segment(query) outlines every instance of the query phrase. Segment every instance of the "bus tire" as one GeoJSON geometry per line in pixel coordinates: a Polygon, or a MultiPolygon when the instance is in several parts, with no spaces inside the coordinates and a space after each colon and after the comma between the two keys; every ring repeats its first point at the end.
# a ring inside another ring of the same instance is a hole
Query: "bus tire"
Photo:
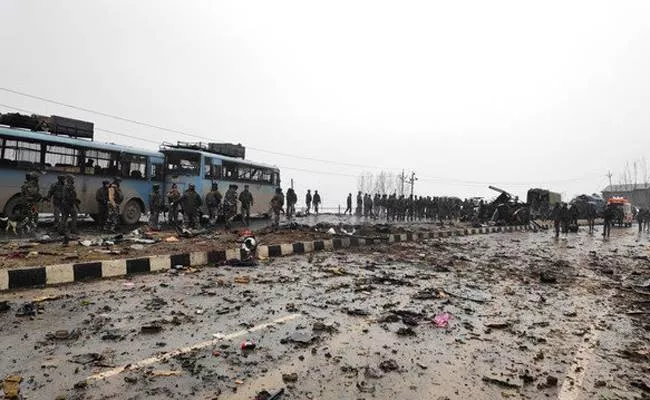
{"type": "Polygon", "coordinates": [[[124,207],[122,211],[122,220],[125,225],[134,225],[138,223],[142,215],[142,208],[138,200],[133,199],[129,201],[124,207]]]}
{"type": "Polygon", "coordinates": [[[22,203],[20,195],[15,195],[7,202],[3,211],[4,215],[10,219],[10,220],[15,221],[19,218],[20,214],[20,207],[22,203]]]}

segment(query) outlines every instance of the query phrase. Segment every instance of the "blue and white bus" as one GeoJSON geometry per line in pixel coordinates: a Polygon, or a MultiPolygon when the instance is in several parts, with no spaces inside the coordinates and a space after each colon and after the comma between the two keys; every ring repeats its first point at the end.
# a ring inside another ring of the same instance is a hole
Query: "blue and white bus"
{"type": "Polygon", "coordinates": [[[165,189],[169,189],[173,183],[177,184],[180,191],[183,192],[189,184],[194,184],[198,192],[204,200],[206,194],[211,190],[212,183],[217,183],[220,191],[224,195],[230,184],[237,184],[239,194],[243,191],[244,185],[248,185],[254,201],[251,211],[251,216],[270,216],[270,202],[275,193],[275,189],[280,186],[280,171],[278,167],[250,161],[244,159],[243,147],[222,144],[180,143],[175,145],[163,144],[161,151],[165,156],[166,164],[164,173],[165,177],[165,189]],[[241,150],[236,157],[224,155],[223,151],[228,145],[241,150]]]}
{"type": "MultiPolygon", "coordinates": [[[[153,182],[163,182],[163,176],[165,161],[162,153],[112,144],[97,143],[91,140],[54,135],[50,132],[0,126],[0,206],[5,215],[12,217],[16,215],[20,191],[27,172],[38,171],[44,174],[39,178],[41,194],[45,197],[51,184],[56,181],[58,175],[74,175],[78,197],[81,201],[80,212],[95,216],[98,210],[95,198],[96,190],[102,186],[102,181],[118,177],[122,179],[121,186],[124,196],[120,211],[124,223],[131,224],[138,222],[146,209],[153,182]]],[[[42,203],[39,211],[46,212],[51,211],[51,204],[42,203]]]]}

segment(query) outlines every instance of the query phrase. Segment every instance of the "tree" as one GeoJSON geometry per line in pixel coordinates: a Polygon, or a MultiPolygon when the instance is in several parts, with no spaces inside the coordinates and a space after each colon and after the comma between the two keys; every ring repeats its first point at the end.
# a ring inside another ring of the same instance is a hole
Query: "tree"
{"type": "Polygon", "coordinates": [[[400,185],[400,175],[386,171],[380,171],[377,175],[370,172],[365,172],[360,175],[357,180],[357,189],[363,193],[376,194],[384,195],[385,194],[389,195],[397,191],[400,185]]]}

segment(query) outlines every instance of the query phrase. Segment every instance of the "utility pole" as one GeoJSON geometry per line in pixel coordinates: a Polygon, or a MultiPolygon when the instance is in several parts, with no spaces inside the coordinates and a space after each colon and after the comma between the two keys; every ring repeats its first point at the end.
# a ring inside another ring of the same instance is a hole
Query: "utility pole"
{"type": "Polygon", "coordinates": [[[293,190],[294,186],[294,181],[292,177],[291,179],[291,187],[293,190]]]}
{"type": "Polygon", "coordinates": [[[612,179],[613,173],[612,175],[611,171],[607,171],[609,172],[605,176],[609,178],[609,184],[611,190],[612,183],[612,179]]]}
{"type": "Polygon", "coordinates": [[[400,178],[400,193],[403,197],[404,193],[404,187],[406,179],[404,170],[403,169],[400,178]]]}
{"type": "Polygon", "coordinates": [[[410,191],[410,195],[413,196],[414,192],[414,183],[419,179],[415,177],[415,172],[412,172],[410,177],[409,179],[410,187],[411,185],[410,191]]]}

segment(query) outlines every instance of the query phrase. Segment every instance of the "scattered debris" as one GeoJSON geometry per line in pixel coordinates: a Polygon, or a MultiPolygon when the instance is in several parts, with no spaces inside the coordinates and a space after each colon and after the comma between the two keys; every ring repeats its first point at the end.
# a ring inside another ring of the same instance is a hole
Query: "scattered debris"
{"type": "Polygon", "coordinates": [[[437,327],[442,328],[446,328],[448,325],[450,318],[451,320],[451,315],[448,313],[444,313],[438,315],[434,317],[433,322],[436,326],[437,327]]]}
{"type": "Polygon", "coordinates": [[[144,334],[153,334],[161,332],[163,329],[162,325],[155,323],[157,324],[153,324],[143,325],[141,328],[140,332],[144,334]]]}
{"type": "Polygon", "coordinates": [[[284,374],[283,372],[282,376],[282,380],[285,382],[294,383],[292,382],[297,382],[298,378],[298,374],[296,373],[288,373],[284,374]]]}
{"type": "Polygon", "coordinates": [[[157,371],[159,370],[155,370],[153,371],[149,371],[147,374],[154,377],[162,377],[177,376],[181,376],[183,372],[179,371],[163,370],[157,371]]]}
{"type": "Polygon", "coordinates": [[[553,284],[557,283],[557,279],[554,275],[547,271],[542,271],[540,274],[540,282],[542,283],[553,284]]]}
{"type": "Polygon", "coordinates": [[[87,364],[99,362],[103,360],[104,358],[101,354],[97,353],[83,353],[85,354],[74,355],[70,361],[74,363],[85,365],[87,364]]]}
{"type": "Polygon", "coordinates": [[[503,379],[499,377],[487,376],[483,376],[482,379],[484,382],[494,384],[504,388],[518,389],[521,388],[521,385],[517,383],[512,382],[508,379],[503,379]]]}
{"type": "Polygon", "coordinates": [[[416,332],[410,327],[405,327],[407,328],[402,327],[401,329],[400,327],[396,333],[398,336],[416,336],[416,332]]]}
{"type": "Polygon", "coordinates": [[[395,360],[389,359],[391,360],[387,360],[383,361],[379,364],[379,368],[386,373],[399,370],[399,366],[395,360]]]}
{"type": "Polygon", "coordinates": [[[36,307],[35,303],[30,302],[26,303],[25,303],[18,308],[15,315],[18,317],[32,316],[36,316],[38,312],[38,308],[36,307]]]}
{"type": "Polygon", "coordinates": [[[20,384],[22,381],[22,377],[17,375],[10,375],[5,378],[2,384],[2,390],[6,399],[18,399],[20,395],[20,384]]]}

